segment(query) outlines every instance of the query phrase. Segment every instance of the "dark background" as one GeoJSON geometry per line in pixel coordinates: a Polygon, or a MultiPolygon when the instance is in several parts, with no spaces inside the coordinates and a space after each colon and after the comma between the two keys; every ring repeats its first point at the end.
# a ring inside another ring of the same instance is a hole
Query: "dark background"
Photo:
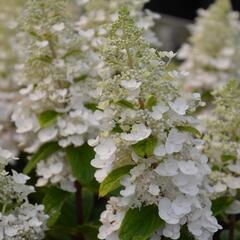
{"type": "MultiPolygon", "coordinates": [[[[214,2],[214,0],[153,0],[145,6],[155,12],[163,13],[178,17],[179,17],[192,20],[196,17],[196,13],[197,9],[202,8],[207,8],[210,4],[214,2]]],[[[240,0],[232,0],[233,8],[236,10],[240,10],[240,0]]]]}

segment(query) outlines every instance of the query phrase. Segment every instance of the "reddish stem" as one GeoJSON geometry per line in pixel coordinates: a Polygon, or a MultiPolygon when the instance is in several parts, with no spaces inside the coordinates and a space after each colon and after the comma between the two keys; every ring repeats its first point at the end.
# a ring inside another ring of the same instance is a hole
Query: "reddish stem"
{"type": "MultiPolygon", "coordinates": [[[[77,217],[78,225],[82,225],[84,223],[83,214],[82,197],[82,187],[79,182],[76,181],[75,183],[76,191],[77,189],[76,194],[76,205],[77,217]]],[[[78,240],[85,240],[84,236],[83,234],[79,232],[75,238],[73,239],[78,240]]]]}
{"type": "Polygon", "coordinates": [[[229,240],[234,240],[235,238],[235,229],[236,219],[235,215],[230,215],[229,218],[229,240]]]}

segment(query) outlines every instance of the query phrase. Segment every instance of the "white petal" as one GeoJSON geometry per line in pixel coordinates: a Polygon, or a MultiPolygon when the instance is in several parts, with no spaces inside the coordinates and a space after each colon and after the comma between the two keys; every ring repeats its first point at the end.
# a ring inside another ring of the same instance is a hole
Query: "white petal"
{"type": "Polygon", "coordinates": [[[27,180],[31,179],[29,177],[25,175],[20,173],[20,174],[13,170],[12,169],[13,176],[12,176],[14,181],[19,184],[25,184],[27,180]]]}
{"type": "Polygon", "coordinates": [[[2,159],[6,159],[6,160],[14,158],[14,154],[11,152],[7,150],[0,148],[0,158],[2,159]]]}
{"type": "Polygon", "coordinates": [[[181,151],[182,148],[184,143],[188,138],[187,134],[179,132],[175,129],[172,129],[169,134],[167,139],[165,147],[166,147],[166,151],[168,154],[172,154],[172,153],[181,151]]]}
{"type": "Polygon", "coordinates": [[[189,160],[190,161],[179,161],[178,164],[180,171],[184,173],[185,174],[189,175],[193,175],[197,174],[198,170],[198,169],[195,164],[194,162],[189,160]]]}
{"type": "Polygon", "coordinates": [[[189,107],[186,100],[182,98],[178,98],[173,102],[169,102],[169,106],[172,107],[170,108],[180,115],[185,115],[186,111],[188,108],[189,107]]]}
{"type": "Polygon", "coordinates": [[[190,198],[187,198],[182,195],[179,195],[172,203],[172,207],[174,212],[176,213],[174,214],[181,215],[185,215],[189,213],[190,213],[191,209],[192,202],[190,198]]]}
{"type": "Polygon", "coordinates": [[[151,133],[151,129],[147,128],[144,124],[137,124],[133,125],[131,133],[122,133],[121,136],[122,139],[133,143],[138,142],[145,139],[149,137],[151,133]]]}
{"type": "Polygon", "coordinates": [[[161,176],[174,176],[178,174],[178,162],[175,160],[171,159],[167,159],[167,160],[159,164],[157,168],[154,171],[161,176]]]}
{"type": "Polygon", "coordinates": [[[63,30],[64,30],[65,26],[65,24],[63,23],[60,23],[53,25],[52,28],[54,31],[59,32],[63,30]]]}
{"type": "Polygon", "coordinates": [[[150,115],[153,119],[158,120],[162,119],[162,117],[163,113],[167,112],[169,109],[170,108],[165,105],[161,104],[158,105],[153,107],[152,112],[151,111],[150,115]]]}
{"type": "Polygon", "coordinates": [[[154,150],[154,155],[158,157],[162,157],[162,156],[166,155],[166,153],[165,146],[163,145],[157,145],[155,149],[154,150]]]}
{"type": "Polygon", "coordinates": [[[150,184],[148,191],[150,193],[155,196],[158,196],[160,191],[159,187],[155,184],[150,184]]]}
{"type": "Polygon", "coordinates": [[[127,197],[131,196],[135,193],[136,187],[135,185],[130,185],[128,186],[123,190],[120,191],[120,193],[123,197],[127,197]]]}
{"type": "Polygon", "coordinates": [[[115,152],[117,148],[116,147],[115,143],[112,138],[108,138],[106,139],[96,147],[94,149],[96,153],[97,154],[98,154],[100,158],[107,159],[111,157],[115,152]]]}
{"type": "Polygon", "coordinates": [[[173,224],[178,224],[179,222],[179,218],[174,212],[172,208],[172,204],[170,200],[167,198],[161,198],[159,202],[159,206],[158,207],[159,211],[159,215],[166,223],[173,224]]]}
{"type": "Polygon", "coordinates": [[[47,142],[54,139],[57,135],[58,131],[55,127],[49,127],[51,128],[46,128],[39,131],[38,135],[39,139],[42,143],[47,142]]]}
{"type": "Polygon", "coordinates": [[[121,81],[121,86],[128,90],[133,91],[137,89],[141,86],[141,82],[137,82],[136,80],[125,80],[121,81]]]}

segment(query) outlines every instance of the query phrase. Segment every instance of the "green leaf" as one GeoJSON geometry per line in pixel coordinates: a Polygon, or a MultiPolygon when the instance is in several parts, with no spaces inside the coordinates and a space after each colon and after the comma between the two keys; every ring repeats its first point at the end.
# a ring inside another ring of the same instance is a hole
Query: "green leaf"
{"type": "Polygon", "coordinates": [[[152,95],[150,95],[147,100],[146,104],[146,108],[150,110],[152,110],[153,107],[157,105],[157,100],[156,96],[152,95]]]}
{"type": "Polygon", "coordinates": [[[191,133],[193,135],[198,136],[196,137],[200,137],[202,136],[201,132],[197,129],[191,126],[177,126],[176,128],[180,131],[191,133]]]}
{"type": "MultiPolygon", "coordinates": [[[[228,240],[230,239],[229,236],[230,235],[229,230],[223,230],[220,234],[220,238],[218,239],[223,240],[228,240]]],[[[234,229],[234,240],[239,240],[240,238],[240,232],[236,229],[234,229]]]]}
{"type": "Polygon", "coordinates": [[[48,224],[49,227],[53,226],[61,215],[61,210],[65,201],[71,194],[71,193],[64,191],[55,187],[51,187],[47,192],[43,200],[43,205],[44,203],[46,213],[49,215],[48,224]]]}
{"type": "Polygon", "coordinates": [[[95,154],[93,148],[88,145],[89,144],[85,144],[79,147],[75,147],[71,146],[67,148],[67,158],[71,166],[73,174],[78,181],[83,185],[86,185],[90,183],[94,178],[94,174],[95,170],[94,169],[91,165],[90,163],[93,158],[94,158],[95,154]]]}
{"type": "Polygon", "coordinates": [[[57,142],[48,142],[41,146],[38,150],[32,157],[30,161],[29,161],[27,165],[24,169],[24,174],[29,174],[35,167],[39,161],[44,160],[49,156],[56,152],[61,148],[58,144],[57,142]]]}
{"type": "Polygon", "coordinates": [[[52,124],[56,121],[58,116],[59,116],[59,113],[55,112],[57,111],[52,110],[48,110],[38,115],[38,120],[41,127],[42,128],[46,127],[52,124]]]}
{"type": "Polygon", "coordinates": [[[123,100],[120,100],[116,103],[119,105],[123,107],[130,108],[130,109],[134,109],[134,105],[130,102],[126,100],[122,99],[123,100]]]}
{"type": "Polygon", "coordinates": [[[80,49],[71,49],[61,58],[66,58],[71,56],[78,55],[81,53],[80,49]]]}
{"type": "Polygon", "coordinates": [[[92,192],[85,188],[83,188],[82,191],[82,200],[83,216],[84,222],[88,222],[90,218],[93,208],[94,204],[94,196],[93,192],[92,192]]]}
{"type": "Polygon", "coordinates": [[[75,193],[70,193],[72,194],[68,197],[66,199],[61,210],[61,215],[58,220],[56,224],[55,223],[54,228],[58,226],[62,227],[60,228],[70,227],[74,227],[78,225],[78,217],[76,213],[77,212],[76,195],[75,193]]]}
{"type": "Polygon", "coordinates": [[[98,234],[98,227],[93,225],[87,224],[83,224],[85,225],[78,226],[77,230],[83,234],[86,240],[98,240],[97,236],[98,234]]]}
{"type": "Polygon", "coordinates": [[[83,81],[87,79],[88,75],[84,75],[74,78],[74,82],[77,83],[83,81]]]}
{"type": "Polygon", "coordinates": [[[34,31],[30,31],[29,34],[33,36],[34,37],[35,37],[40,41],[44,40],[42,38],[42,37],[35,32],[34,31]]]}
{"type": "Polygon", "coordinates": [[[90,110],[94,111],[98,110],[98,105],[96,103],[88,102],[84,104],[85,107],[90,110]]]}
{"type": "Polygon", "coordinates": [[[123,176],[129,173],[129,172],[133,167],[133,165],[127,165],[122,167],[121,167],[114,170],[107,176],[101,184],[100,187],[99,191],[99,195],[102,197],[106,196],[107,194],[113,191],[121,186],[120,182],[123,176]]]}
{"type": "Polygon", "coordinates": [[[222,155],[221,157],[222,161],[226,162],[229,161],[233,160],[233,161],[237,160],[237,157],[233,155],[222,155]]]}
{"type": "Polygon", "coordinates": [[[133,145],[132,146],[136,154],[141,157],[148,157],[153,155],[153,152],[155,148],[157,143],[157,139],[152,136],[150,136],[150,137],[139,142],[133,145]]]}
{"type": "Polygon", "coordinates": [[[41,55],[43,56],[40,56],[34,59],[32,59],[32,62],[37,61],[39,61],[44,62],[49,64],[52,63],[53,59],[51,56],[45,55],[41,55]]]}
{"type": "Polygon", "coordinates": [[[180,237],[179,240],[194,240],[194,238],[190,232],[188,230],[187,226],[185,225],[181,227],[180,237]]]}
{"type": "Polygon", "coordinates": [[[112,132],[117,133],[122,133],[123,131],[119,123],[115,123],[115,125],[113,129],[112,128],[112,132]]]}
{"type": "Polygon", "coordinates": [[[213,199],[212,206],[212,211],[215,216],[216,216],[222,213],[231,205],[234,200],[232,197],[221,197],[214,200],[213,199]]]}
{"type": "Polygon", "coordinates": [[[72,236],[70,236],[69,232],[65,231],[62,231],[62,228],[58,229],[52,229],[52,228],[46,232],[46,238],[45,236],[44,240],[71,240],[73,239],[72,236]]]}
{"type": "Polygon", "coordinates": [[[119,236],[120,240],[145,240],[149,239],[155,231],[165,224],[165,222],[160,218],[158,214],[158,210],[157,206],[153,205],[148,205],[150,206],[145,206],[139,209],[140,208],[129,209],[126,214],[123,220],[120,228],[120,232],[119,236]]]}

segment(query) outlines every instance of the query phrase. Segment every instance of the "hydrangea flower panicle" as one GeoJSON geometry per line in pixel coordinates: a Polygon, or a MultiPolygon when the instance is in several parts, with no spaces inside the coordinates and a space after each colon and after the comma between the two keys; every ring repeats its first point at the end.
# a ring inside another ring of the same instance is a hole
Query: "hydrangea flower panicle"
{"type": "Polygon", "coordinates": [[[110,199],[105,211],[101,215],[102,226],[98,235],[99,239],[118,239],[121,223],[127,211],[131,208],[140,208],[147,205],[156,205],[159,210],[159,217],[166,222],[164,226],[151,237],[164,236],[176,240],[180,235],[181,226],[186,224],[191,234],[197,239],[206,240],[211,239],[213,234],[220,228],[211,211],[211,203],[207,197],[208,191],[206,187],[207,175],[211,172],[207,162],[207,158],[200,150],[202,142],[186,129],[195,128],[192,114],[201,100],[194,95],[190,101],[185,100],[179,93],[173,81],[169,80],[169,76],[167,68],[169,62],[174,55],[164,52],[160,52],[149,46],[142,36],[143,30],[136,27],[126,8],[121,8],[118,19],[113,24],[110,29],[103,52],[107,66],[105,71],[108,72],[99,84],[102,89],[99,106],[102,110],[108,123],[108,127],[104,126],[101,130],[98,140],[94,140],[96,156],[91,165],[97,168],[95,176],[100,183],[114,170],[125,165],[133,165],[131,171],[122,178],[121,183],[123,189],[118,196],[110,199]]]}

